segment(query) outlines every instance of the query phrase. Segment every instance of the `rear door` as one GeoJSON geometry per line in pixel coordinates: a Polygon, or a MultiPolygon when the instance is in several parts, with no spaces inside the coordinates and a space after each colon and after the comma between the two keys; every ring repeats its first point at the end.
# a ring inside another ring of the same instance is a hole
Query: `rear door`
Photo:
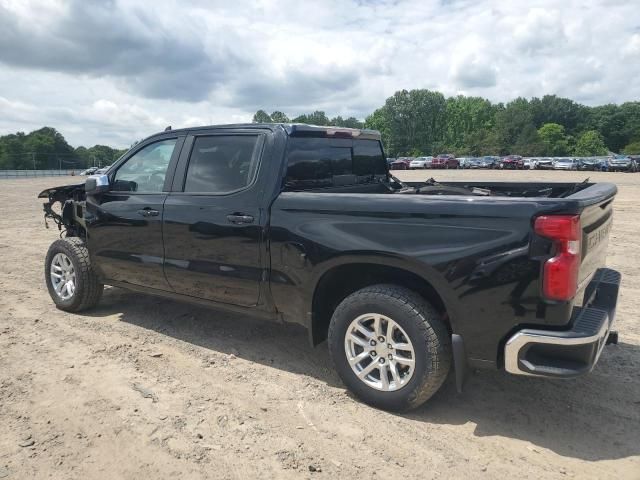
{"type": "Polygon", "coordinates": [[[164,204],[184,137],[165,137],[142,145],[117,166],[114,172],[110,172],[110,190],[105,193],[87,197],[87,225],[89,249],[93,266],[107,279],[160,290],[170,290],[163,272],[162,214],[164,204]]]}
{"type": "Polygon", "coordinates": [[[266,275],[261,246],[267,216],[261,204],[263,194],[257,180],[266,133],[249,129],[222,129],[199,132],[187,138],[172,190],[165,201],[163,231],[165,250],[165,272],[167,280],[175,292],[218,302],[242,306],[253,306],[258,303],[260,285],[266,275]]]}

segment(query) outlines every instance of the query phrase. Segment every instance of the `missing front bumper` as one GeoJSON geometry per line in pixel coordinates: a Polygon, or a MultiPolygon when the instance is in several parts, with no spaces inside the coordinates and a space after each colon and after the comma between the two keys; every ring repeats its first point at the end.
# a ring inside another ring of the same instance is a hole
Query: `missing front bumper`
{"type": "Polygon", "coordinates": [[[561,378],[572,378],[590,372],[594,367],[607,341],[615,315],[618,293],[621,277],[620,273],[614,270],[604,268],[597,271],[585,292],[586,307],[575,308],[570,330],[558,331],[525,328],[512,335],[505,344],[505,370],[512,374],[561,378]]]}

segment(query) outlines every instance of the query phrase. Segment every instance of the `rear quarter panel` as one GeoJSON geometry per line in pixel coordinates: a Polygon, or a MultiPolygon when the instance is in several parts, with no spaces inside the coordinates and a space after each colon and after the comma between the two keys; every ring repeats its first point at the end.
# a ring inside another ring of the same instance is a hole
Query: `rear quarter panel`
{"type": "Polygon", "coordinates": [[[339,194],[300,192],[281,193],[272,205],[270,227],[271,289],[275,304],[287,320],[310,326],[313,291],[318,280],[331,268],[344,263],[373,262],[404,268],[420,275],[436,289],[444,301],[454,332],[463,335],[469,358],[495,363],[500,340],[516,325],[568,321],[567,306],[552,306],[558,313],[551,316],[539,296],[540,259],[531,256],[532,218],[537,214],[566,208],[566,200],[561,202],[545,199],[500,198],[449,196],[441,197],[377,194],[339,194]]]}

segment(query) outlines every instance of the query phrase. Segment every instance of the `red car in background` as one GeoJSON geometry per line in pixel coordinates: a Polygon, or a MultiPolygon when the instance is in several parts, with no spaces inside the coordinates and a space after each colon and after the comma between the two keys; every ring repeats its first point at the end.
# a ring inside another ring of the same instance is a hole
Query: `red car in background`
{"type": "Polygon", "coordinates": [[[431,165],[431,169],[455,169],[459,168],[459,162],[454,155],[450,154],[441,154],[433,158],[431,165]]]}
{"type": "Polygon", "coordinates": [[[524,169],[524,161],[522,156],[516,155],[510,155],[503,158],[500,162],[500,169],[524,169]]]}

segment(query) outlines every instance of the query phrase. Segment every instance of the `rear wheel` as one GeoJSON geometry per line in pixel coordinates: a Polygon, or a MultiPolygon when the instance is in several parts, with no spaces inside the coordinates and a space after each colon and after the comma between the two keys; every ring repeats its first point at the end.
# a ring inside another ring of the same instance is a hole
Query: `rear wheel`
{"type": "Polygon", "coordinates": [[[51,297],[58,308],[66,311],[75,312],[87,309],[96,305],[99,301],[103,291],[103,285],[91,267],[88,250],[84,241],[76,237],[68,237],[53,242],[48,251],[45,261],[45,280],[51,297]]]}
{"type": "Polygon", "coordinates": [[[404,411],[418,407],[438,391],[450,370],[451,358],[450,336],[437,311],[419,295],[403,287],[392,285],[376,285],[361,289],[345,298],[336,309],[331,320],[328,339],[331,358],[338,373],[345,384],[355,395],[370,405],[387,410],[404,411]]]}

